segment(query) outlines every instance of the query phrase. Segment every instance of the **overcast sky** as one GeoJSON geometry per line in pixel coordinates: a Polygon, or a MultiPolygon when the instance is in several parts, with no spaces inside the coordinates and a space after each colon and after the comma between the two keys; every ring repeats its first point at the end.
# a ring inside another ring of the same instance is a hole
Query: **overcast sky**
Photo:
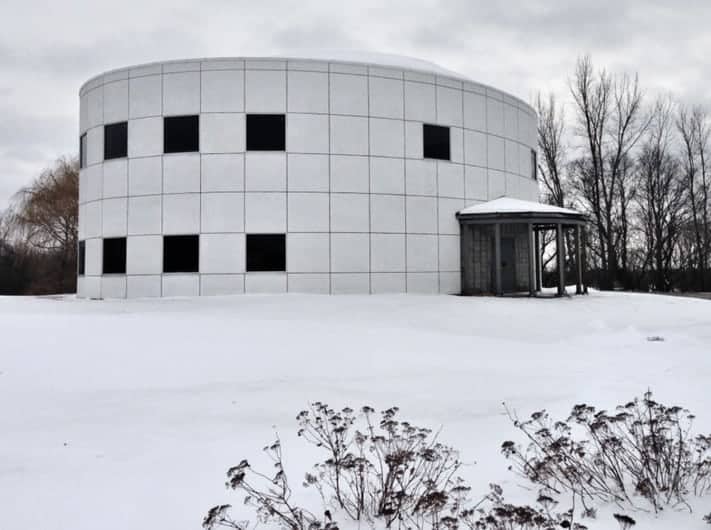
{"type": "Polygon", "coordinates": [[[642,85],[649,96],[668,91],[687,102],[710,104],[711,1],[707,0],[471,0],[353,0],[348,2],[328,1],[153,0],[79,1],[0,0],[0,18],[4,30],[0,34],[0,211],[6,206],[9,198],[56,158],[78,150],[78,89],[85,80],[105,70],[138,63],[192,57],[291,54],[314,48],[367,50],[414,56],[429,60],[481,82],[490,84],[530,101],[538,91],[553,91],[567,97],[567,84],[577,56],[588,52],[596,65],[617,71],[638,71],[642,85]]]}

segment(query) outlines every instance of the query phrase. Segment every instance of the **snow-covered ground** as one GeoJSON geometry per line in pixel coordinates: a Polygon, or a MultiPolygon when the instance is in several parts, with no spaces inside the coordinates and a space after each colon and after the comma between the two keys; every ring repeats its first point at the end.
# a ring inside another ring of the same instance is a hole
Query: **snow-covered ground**
{"type": "MultiPolygon", "coordinates": [[[[461,449],[466,464],[463,474],[477,492],[486,493],[488,482],[500,482],[508,495],[521,496],[523,481],[512,475],[499,451],[501,441],[517,437],[501,409],[504,401],[523,416],[542,407],[561,417],[580,401],[610,408],[652,388],[660,401],[687,406],[698,415],[697,429],[711,432],[711,301],[647,295],[594,293],[589,296],[560,299],[508,299],[441,296],[317,296],[295,295],[123,301],[85,301],[72,298],[0,298],[0,529],[95,530],[143,529],[174,530],[199,529],[202,516],[214,504],[242,500],[223,486],[225,470],[245,457],[255,466],[267,467],[260,448],[273,439],[276,426],[284,444],[286,462],[297,489],[310,462],[310,448],[297,438],[295,416],[309,401],[322,400],[334,406],[401,407],[403,417],[423,426],[443,427],[441,439],[461,449]],[[649,336],[662,336],[664,341],[647,341],[649,336]]],[[[683,528],[705,530],[700,511],[690,518],[669,514],[658,520],[642,515],[636,529],[683,528]]],[[[607,519],[590,523],[591,530],[618,528],[607,519]]],[[[711,512],[711,503],[705,501],[700,508],[711,512]]]]}

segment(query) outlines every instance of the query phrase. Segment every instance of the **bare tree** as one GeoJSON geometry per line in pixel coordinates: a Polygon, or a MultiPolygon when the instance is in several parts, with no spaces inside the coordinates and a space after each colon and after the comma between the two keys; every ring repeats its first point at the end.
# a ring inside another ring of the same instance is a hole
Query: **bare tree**
{"type": "Polygon", "coordinates": [[[578,60],[575,74],[570,87],[577,114],[578,135],[582,140],[582,156],[571,165],[571,176],[578,195],[594,222],[595,239],[592,249],[597,256],[601,268],[606,271],[602,287],[612,288],[619,279],[619,271],[626,266],[629,231],[629,206],[633,197],[632,178],[632,152],[647,127],[648,121],[643,115],[643,98],[637,77],[631,78],[627,75],[613,76],[605,71],[595,72],[590,58],[586,56],[578,60]]]}
{"type": "Polygon", "coordinates": [[[674,253],[678,246],[684,212],[684,202],[686,197],[678,159],[673,154],[674,112],[673,105],[669,99],[659,99],[652,110],[650,126],[644,138],[637,160],[636,184],[639,219],[646,247],[645,269],[651,269],[655,290],[668,291],[672,288],[672,270],[674,253]]]}
{"type": "Polygon", "coordinates": [[[564,180],[564,173],[567,163],[567,154],[564,142],[565,125],[563,108],[556,101],[554,94],[550,93],[546,102],[539,92],[536,102],[536,108],[538,115],[537,141],[539,154],[538,161],[538,174],[543,185],[546,202],[562,207],[566,207],[566,184],[564,180]]]}

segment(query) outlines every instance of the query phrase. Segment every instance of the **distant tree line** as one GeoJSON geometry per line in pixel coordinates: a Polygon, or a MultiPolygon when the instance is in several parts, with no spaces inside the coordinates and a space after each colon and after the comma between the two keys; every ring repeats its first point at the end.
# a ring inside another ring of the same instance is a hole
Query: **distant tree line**
{"type": "Polygon", "coordinates": [[[13,198],[8,209],[0,213],[0,294],[44,294],[71,293],[76,291],[76,276],[79,166],[77,160],[72,158],[61,158],[52,167],[47,169],[29,186],[20,190],[13,198]]]}
{"type": "Polygon", "coordinates": [[[703,291],[711,289],[710,261],[711,247],[709,140],[711,132],[711,118],[701,106],[688,107],[665,95],[647,102],[636,75],[615,74],[595,69],[588,56],[578,60],[570,85],[572,115],[568,121],[563,105],[552,96],[538,98],[536,104],[539,117],[538,134],[538,169],[544,201],[555,205],[579,209],[589,216],[590,223],[588,227],[590,283],[604,289],[618,288],[669,291],[674,289],[703,291]]]}

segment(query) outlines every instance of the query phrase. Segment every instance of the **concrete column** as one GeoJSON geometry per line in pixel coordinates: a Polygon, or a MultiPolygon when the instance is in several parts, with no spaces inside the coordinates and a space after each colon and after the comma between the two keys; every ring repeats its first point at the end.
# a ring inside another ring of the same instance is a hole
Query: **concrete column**
{"type": "Polygon", "coordinates": [[[540,292],[542,289],[542,256],[540,238],[540,230],[536,230],[534,236],[535,265],[536,271],[536,291],[540,292]]]}
{"type": "Polygon", "coordinates": [[[529,292],[530,296],[535,296],[536,290],[536,252],[534,246],[535,245],[533,233],[533,223],[528,223],[528,237],[529,259],[528,275],[529,287],[529,292]]]}
{"type": "Polygon", "coordinates": [[[580,225],[575,225],[575,252],[576,256],[575,260],[576,266],[576,294],[578,295],[583,293],[582,284],[582,262],[581,255],[582,257],[581,248],[581,229],[580,225]]]}
{"type": "Polygon", "coordinates": [[[583,287],[583,293],[588,295],[587,274],[587,229],[584,224],[582,228],[581,241],[581,266],[582,270],[581,272],[583,287]]]}
{"type": "Polygon", "coordinates": [[[499,223],[494,224],[494,236],[495,242],[494,246],[495,278],[495,293],[500,296],[503,294],[502,286],[501,267],[501,227],[499,223]]]}
{"type": "Polygon", "coordinates": [[[557,293],[560,297],[565,294],[565,246],[563,234],[563,227],[561,223],[557,223],[556,228],[557,240],[556,245],[558,272],[558,289],[557,293]]]}

